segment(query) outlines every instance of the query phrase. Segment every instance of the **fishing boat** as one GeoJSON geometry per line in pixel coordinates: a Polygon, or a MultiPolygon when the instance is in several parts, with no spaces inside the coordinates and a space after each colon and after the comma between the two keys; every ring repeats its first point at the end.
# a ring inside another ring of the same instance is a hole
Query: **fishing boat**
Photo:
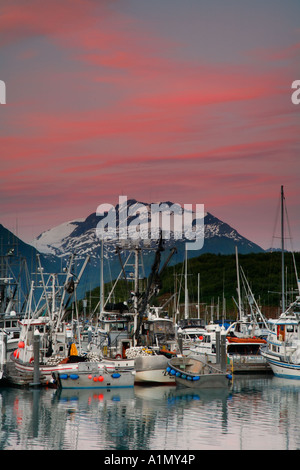
{"type": "Polygon", "coordinates": [[[266,372],[270,370],[267,360],[261,355],[260,347],[264,344],[266,344],[266,340],[260,338],[246,337],[235,337],[227,335],[227,332],[224,327],[221,327],[217,324],[209,324],[206,331],[202,336],[202,341],[198,343],[198,345],[190,349],[189,355],[194,356],[199,356],[202,360],[206,360],[213,364],[217,363],[217,342],[216,338],[217,334],[224,335],[226,344],[227,370],[229,371],[233,368],[236,373],[248,373],[255,372],[257,373],[266,372]]]}
{"type": "Polygon", "coordinates": [[[298,277],[295,260],[294,265],[297,282],[298,294],[295,301],[292,302],[286,310],[285,305],[286,305],[285,292],[284,254],[285,253],[284,242],[284,208],[285,200],[283,186],[281,188],[281,243],[282,267],[281,265],[282,273],[282,312],[278,319],[269,319],[270,331],[267,340],[267,345],[261,350],[261,354],[266,358],[275,376],[300,380],[300,281],[298,277]]]}
{"type": "Polygon", "coordinates": [[[14,242],[13,245],[9,245],[5,255],[0,254],[0,335],[1,349],[0,368],[5,376],[5,370],[7,359],[18,344],[21,329],[18,321],[23,317],[24,313],[23,308],[27,298],[29,289],[29,273],[26,259],[18,255],[17,245],[14,242]]]}
{"type": "Polygon", "coordinates": [[[172,320],[166,317],[159,317],[159,308],[150,308],[148,315],[143,321],[140,332],[139,339],[137,346],[132,346],[126,350],[126,355],[127,359],[134,359],[135,375],[135,383],[140,384],[144,383],[155,384],[175,384],[174,378],[166,374],[166,369],[168,358],[175,356],[177,353],[177,344],[174,324],[172,320]]]}
{"type": "Polygon", "coordinates": [[[201,360],[199,357],[176,357],[169,360],[168,363],[167,372],[175,378],[176,385],[195,389],[208,388],[221,388],[228,387],[232,380],[232,375],[225,372],[219,368],[201,360]]]}
{"type": "Polygon", "coordinates": [[[53,378],[57,383],[59,388],[66,389],[92,389],[107,388],[134,387],[134,371],[126,369],[117,369],[109,371],[103,363],[87,362],[81,362],[75,365],[77,366],[70,372],[59,370],[53,372],[53,378]]]}
{"type": "Polygon", "coordinates": [[[58,370],[70,371],[76,367],[76,362],[85,361],[87,356],[82,356],[81,350],[78,354],[76,345],[70,336],[69,328],[64,320],[67,306],[76,289],[89,258],[87,257],[75,282],[71,270],[75,256],[71,256],[69,266],[65,273],[61,273],[65,282],[59,281],[58,274],[50,273],[46,279],[38,257],[42,292],[34,309],[32,309],[33,295],[35,289],[34,280],[32,282],[24,317],[19,323],[21,330],[17,347],[10,356],[7,366],[7,379],[15,385],[24,385],[32,383],[34,374],[38,367],[40,385],[52,383],[52,373],[58,370]]]}
{"type": "Polygon", "coordinates": [[[285,309],[286,301],[284,263],[284,206],[285,200],[283,188],[281,186],[281,252],[282,256],[281,260],[282,278],[282,312],[278,319],[269,319],[268,322],[270,331],[267,339],[267,343],[265,347],[261,349],[261,354],[268,362],[275,376],[285,378],[300,380],[300,283],[294,258],[294,264],[298,293],[295,300],[285,309]]]}
{"type": "Polygon", "coordinates": [[[177,333],[178,336],[182,342],[182,354],[184,355],[188,354],[191,348],[198,344],[202,337],[205,332],[205,325],[203,320],[199,318],[192,318],[188,317],[183,319],[178,322],[178,326],[177,333]]]}
{"type": "MultiPolygon", "coordinates": [[[[139,268],[142,248],[136,243],[127,247],[130,253],[120,273],[125,273],[125,267],[130,257],[134,254],[134,272],[132,278],[134,282],[134,288],[127,303],[118,304],[120,311],[107,311],[107,305],[112,293],[112,290],[105,303],[102,295],[100,309],[99,328],[90,345],[89,350],[101,351],[103,364],[112,365],[117,363],[121,366],[135,367],[135,383],[172,383],[171,379],[166,373],[167,356],[174,355],[177,342],[174,323],[171,319],[161,313],[161,307],[150,307],[150,300],[159,290],[160,281],[159,277],[166,266],[174,250],[170,254],[159,273],[161,259],[160,254],[163,250],[162,243],[162,238],[160,238],[149,278],[145,290],[141,292],[139,282],[139,268]]],[[[102,285],[101,292],[105,291],[102,285]]]]}
{"type": "Polygon", "coordinates": [[[134,358],[135,382],[137,384],[175,385],[175,381],[174,377],[169,375],[166,371],[169,353],[165,350],[166,355],[162,353],[157,352],[153,349],[145,347],[134,347],[127,351],[128,356],[134,358]]]}
{"type": "Polygon", "coordinates": [[[285,378],[296,379],[300,380],[300,296],[298,296],[296,300],[290,305],[286,312],[282,313],[278,319],[269,319],[270,331],[267,339],[267,343],[265,347],[261,349],[261,354],[268,362],[275,376],[285,378]]]}

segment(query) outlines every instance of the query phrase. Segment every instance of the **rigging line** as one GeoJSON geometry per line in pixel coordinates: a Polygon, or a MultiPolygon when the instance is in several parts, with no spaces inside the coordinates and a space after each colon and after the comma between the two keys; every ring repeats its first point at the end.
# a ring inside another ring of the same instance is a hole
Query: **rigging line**
{"type": "MultiPolygon", "coordinates": [[[[285,209],[286,217],[288,228],[290,238],[291,242],[290,241],[291,245],[292,255],[293,262],[296,278],[297,286],[298,284],[298,274],[297,269],[294,252],[292,239],[290,226],[288,214],[287,207],[285,203],[285,209]]],[[[299,289],[299,286],[298,287],[299,289]]]]}

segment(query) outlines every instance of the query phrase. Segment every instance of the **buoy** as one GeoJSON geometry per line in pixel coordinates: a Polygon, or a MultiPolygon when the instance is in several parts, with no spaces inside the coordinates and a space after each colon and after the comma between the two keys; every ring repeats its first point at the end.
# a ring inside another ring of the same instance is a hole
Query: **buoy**
{"type": "Polygon", "coordinates": [[[176,377],[180,377],[181,375],[181,373],[180,372],[176,372],[176,377]]]}
{"type": "Polygon", "coordinates": [[[171,368],[169,366],[166,368],[166,370],[169,374],[171,370],[171,368]]]}
{"type": "Polygon", "coordinates": [[[113,373],[112,376],[112,378],[119,378],[121,375],[118,373],[113,373]]]}
{"type": "Polygon", "coordinates": [[[190,380],[191,382],[192,378],[191,376],[187,376],[187,380],[190,380]]]}
{"type": "Polygon", "coordinates": [[[96,382],[97,382],[98,378],[97,377],[93,377],[93,381],[96,382]]]}
{"type": "Polygon", "coordinates": [[[171,369],[171,373],[170,371],[171,375],[175,375],[176,373],[177,372],[173,369],[171,369]]]}
{"type": "Polygon", "coordinates": [[[80,377],[76,374],[70,374],[70,378],[74,380],[78,379],[80,377]]]}
{"type": "Polygon", "coordinates": [[[19,341],[18,346],[18,348],[24,348],[25,347],[25,343],[23,341],[19,341]]]}
{"type": "Polygon", "coordinates": [[[89,375],[88,378],[91,379],[92,379],[92,375],[89,375]]]}
{"type": "Polygon", "coordinates": [[[187,377],[184,373],[183,375],[182,373],[181,378],[186,379],[187,377]]]}
{"type": "Polygon", "coordinates": [[[60,374],[60,378],[64,380],[67,379],[68,379],[68,374],[60,374]]]}
{"type": "Polygon", "coordinates": [[[105,379],[104,378],[103,376],[99,376],[98,379],[99,382],[101,382],[105,379]]]}
{"type": "Polygon", "coordinates": [[[191,379],[194,381],[196,381],[200,380],[200,376],[195,376],[191,379]]]}

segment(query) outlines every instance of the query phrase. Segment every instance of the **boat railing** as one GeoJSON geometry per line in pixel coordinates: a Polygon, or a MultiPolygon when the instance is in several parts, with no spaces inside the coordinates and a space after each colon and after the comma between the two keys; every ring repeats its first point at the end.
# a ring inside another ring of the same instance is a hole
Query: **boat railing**
{"type": "Polygon", "coordinates": [[[233,354],[229,354],[229,358],[233,360],[235,364],[237,363],[241,363],[245,364],[250,363],[259,363],[259,362],[263,363],[265,362],[265,358],[263,356],[259,355],[247,355],[233,354]]]}

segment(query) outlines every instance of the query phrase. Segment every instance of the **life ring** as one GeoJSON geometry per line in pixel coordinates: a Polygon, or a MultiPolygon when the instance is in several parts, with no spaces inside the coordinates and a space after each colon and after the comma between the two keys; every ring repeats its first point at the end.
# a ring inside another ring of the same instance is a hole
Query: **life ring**
{"type": "Polygon", "coordinates": [[[34,361],[34,357],[31,357],[29,361],[29,362],[31,365],[34,361]]]}
{"type": "Polygon", "coordinates": [[[116,354],[115,359],[122,359],[122,358],[121,354],[116,354]]]}

